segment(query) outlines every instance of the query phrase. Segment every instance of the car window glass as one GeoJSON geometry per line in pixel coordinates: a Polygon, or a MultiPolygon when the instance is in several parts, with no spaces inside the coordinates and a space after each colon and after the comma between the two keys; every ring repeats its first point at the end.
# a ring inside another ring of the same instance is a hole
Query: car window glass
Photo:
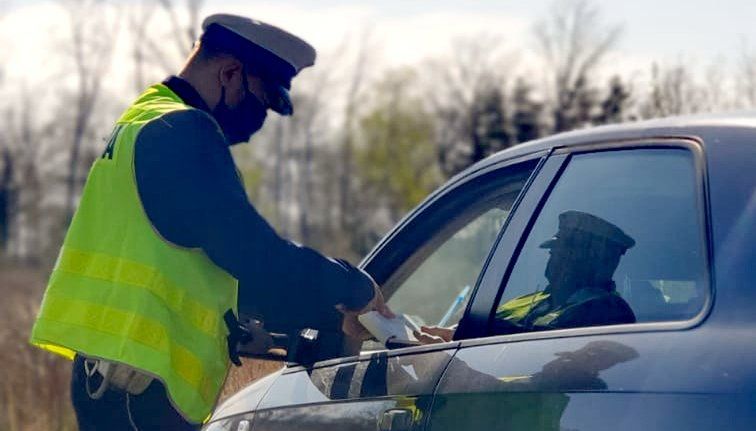
{"type": "MultiPolygon", "coordinates": [[[[519,165],[502,169],[461,186],[445,197],[437,206],[444,210],[430,209],[418,215],[414,221],[415,227],[434,226],[433,231],[413,246],[414,250],[409,255],[388,278],[381,288],[388,298],[387,302],[394,312],[406,315],[418,325],[455,324],[461,317],[486,259],[509,214],[514,203],[536,165],[534,160],[519,165]]],[[[378,347],[370,344],[368,348],[378,347]]]]}
{"type": "Polygon", "coordinates": [[[410,275],[392,296],[388,303],[392,310],[410,315],[419,324],[453,324],[460,317],[458,311],[462,310],[487,256],[504,222],[509,214],[509,209],[506,204],[504,208],[493,207],[489,209],[463,227],[442,244],[410,275]],[[450,314],[445,316],[450,309],[450,314]]]}
{"type": "Polygon", "coordinates": [[[540,212],[522,248],[507,282],[493,320],[493,333],[500,334],[575,327],[688,319],[699,313],[705,298],[705,271],[704,246],[692,153],[682,149],[635,149],[574,155],[540,212]]]}

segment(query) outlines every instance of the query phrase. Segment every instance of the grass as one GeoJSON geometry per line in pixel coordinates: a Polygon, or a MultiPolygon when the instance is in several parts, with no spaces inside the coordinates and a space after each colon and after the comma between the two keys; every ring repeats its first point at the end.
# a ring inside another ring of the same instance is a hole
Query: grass
{"type": "MultiPolygon", "coordinates": [[[[0,266],[0,315],[2,319],[0,326],[0,410],[0,431],[72,431],[77,429],[74,414],[69,399],[70,362],[29,345],[27,340],[46,285],[46,276],[40,271],[27,268],[0,266]]],[[[221,396],[221,401],[254,381],[280,368],[281,364],[277,362],[247,360],[241,368],[233,367],[221,396]]]]}

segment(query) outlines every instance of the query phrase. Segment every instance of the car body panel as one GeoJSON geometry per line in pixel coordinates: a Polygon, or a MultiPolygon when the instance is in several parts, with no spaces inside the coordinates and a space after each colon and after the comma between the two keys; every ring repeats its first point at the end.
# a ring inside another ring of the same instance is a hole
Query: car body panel
{"type": "Polygon", "coordinates": [[[726,137],[717,138],[719,145],[712,145],[713,149],[707,152],[709,179],[713,266],[717,305],[712,309],[711,323],[725,328],[749,325],[752,329],[756,318],[754,307],[756,303],[756,289],[753,282],[756,262],[756,192],[756,129],[731,131],[726,137]]]}
{"type": "Polygon", "coordinates": [[[382,352],[371,355],[366,358],[332,365],[304,369],[283,375],[276,381],[256,413],[254,425],[256,430],[290,430],[297,429],[320,430],[346,429],[375,431],[383,414],[392,410],[402,412],[411,418],[411,429],[423,429],[429,412],[434,389],[443,371],[454,354],[454,349],[448,350],[433,350],[417,354],[388,355],[382,352]]]}
{"type": "Polygon", "coordinates": [[[210,421],[214,421],[242,414],[256,410],[260,402],[276,380],[281,376],[283,370],[278,370],[256,381],[238,392],[226,400],[214,411],[210,421]]]}
{"type": "Polygon", "coordinates": [[[723,334],[703,326],[683,331],[571,336],[532,339],[516,336],[493,337],[489,343],[466,347],[464,342],[441,380],[434,403],[430,429],[561,429],[606,430],[607,421],[596,421],[595,416],[613,419],[612,425],[620,429],[707,429],[705,425],[718,424],[711,429],[754,429],[756,415],[751,407],[745,418],[742,414],[747,402],[754,402],[756,383],[756,369],[741,364],[756,361],[756,345],[743,343],[743,339],[754,336],[751,330],[734,331],[723,334]],[[659,421],[665,410],[678,411],[689,401],[693,404],[710,406],[695,413],[718,413],[690,428],[690,415],[680,415],[659,421]],[[648,415],[627,415],[641,407],[650,409],[648,415]],[[617,410],[624,405],[637,407],[627,411],[617,410]],[[659,427],[659,423],[674,424],[672,428],[659,427]],[[609,411],[618,412],[609,416],[609,411]]]}

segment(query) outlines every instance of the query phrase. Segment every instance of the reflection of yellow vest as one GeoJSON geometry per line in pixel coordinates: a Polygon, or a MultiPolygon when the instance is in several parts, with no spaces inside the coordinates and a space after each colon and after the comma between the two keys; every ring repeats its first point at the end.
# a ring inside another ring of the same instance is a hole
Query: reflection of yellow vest
{"type": "Polygon", "coordinates": [[[207,418],[215,404],[228,370],[228,356],[225,338],[228,332],[222,317],[227,310],[236,308],[237,281],[211,262],[201,250],[178,247],[162,239],[146,217],[137,192],[133,164],[136,137],[144,125],[166,113],[189,108],[165,85],[156,85],[149,88],[120,118],[105,152],[92,166],[79,206],[67,234],[31,335],[31,343],[71,359],[75,353],[127,364],[159,378],[163,382],[174,405],[191,422],[200,422],[207,418]]]}
{"type": "Polygon", "coordinates": [[[532,294],[528,294],[508,301],[497,308],[496,318],[500,320],[507,320],[517,325],[534,308],[551,295],[541,292],[536,292],[532,294]]]}
{"type": "MultiPolygon", "coordinates": [[[[621,298],[615,290],[609,291],[602,288],[582,288],[569,297],[567,302],[547,311],[550,312],[528,318],[530,322],[526,324],[522,321],[534,310],[551,296],[541,291],[519,297],[509,301],[503,304],[497,308],[496,319],[508,321],[513,324],[529,329],[554,327],[555,322],[566,313],[575,307],[579,307],[590,301],[611,296],[617,297],[621,298]]],[[[580,325],[579,321],[573,320],[569,326],[580,325]]]]}

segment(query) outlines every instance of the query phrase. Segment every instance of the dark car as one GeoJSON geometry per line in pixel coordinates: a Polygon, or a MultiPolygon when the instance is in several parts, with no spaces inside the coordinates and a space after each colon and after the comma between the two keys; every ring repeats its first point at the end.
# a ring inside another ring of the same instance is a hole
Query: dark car
{"type": "Polygon", "coordinates": [[[375,248],[361,263],[379,282],[391,308],[423,324],[456,328],[453,341],[388,349],[346,340],[335,343],[336,332],[321,331],[322,345],[341,346],[317,357],[332,359],[295,363],[247,387],[217,408],[206,430],[450,430],[473,429],[530,430],[756,430],[756,115],[670,119],[568,133],[511,148],[483,160],[450,180],[407,216],[375,248]],[[571,284],[577,287],[557,305],[555,286],[571,284]]]}

